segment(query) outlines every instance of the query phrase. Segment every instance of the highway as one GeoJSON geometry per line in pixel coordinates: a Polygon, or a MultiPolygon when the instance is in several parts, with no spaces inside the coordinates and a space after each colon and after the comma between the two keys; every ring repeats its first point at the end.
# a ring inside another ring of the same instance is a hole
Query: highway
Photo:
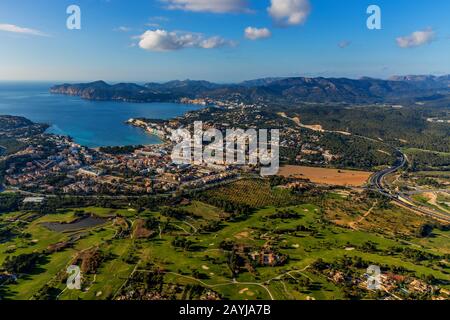
{"type": "MultiPolygon", "coordinates": [[[[406,155],[401,152],[401,150],[397,149],[397,154],[398,158],[394,166],[373,174],[369,180],[369,190],[374,190],[389,198],[398,205],[411,210],[417,213],[445,223],[450,223],[450,214],[442,211],[439,211],[424,207],[417,204],[411,199],[409,195],[401,193],[394,193],[384,186],[383,182],[385,177],[398,171],[407,165],[408,161],[406,155]]],[[[349,134],[373,142],[380,142],[378,140],[363,136],[354,134],[349,134]]],[[[322,130],[324,131],[347,135],[340,131],[330,131],[322,130]]]]}
{"type": "Polygon", "coordinates": [[[384,188],[383,183],[384,178],[389,175],[396,172],[402,168],[407,164],[407,159],[405,155],[399,151],[398,152],[398,158],[396,162],[393,167],[383,170],[372,175],[369,182],[371,187],[375,188],[378,191],[383,194],[387,196],[392,197],[391,193],[387,190],[384,188]]]}
{"type": "Polygon", "coordinates": [[[394,193],[390,190],[385,187],[383,182],[385,178],[389,175],[394,173],[398,171],[408,164],[407,157],[399,150],[397,150],[398,155],[398,159],[394,165],[394,166],[376,173],[372,175],[369,181],[370,188],[375,190],[384,195],[388,197],[397,204],[402,207],[407,208],[415,212],[436,220],[447,223],[450,223],[450,214],[442,211],[433,210],[419,205],[414,202],[408,195],[401,193],[394,193]]]}

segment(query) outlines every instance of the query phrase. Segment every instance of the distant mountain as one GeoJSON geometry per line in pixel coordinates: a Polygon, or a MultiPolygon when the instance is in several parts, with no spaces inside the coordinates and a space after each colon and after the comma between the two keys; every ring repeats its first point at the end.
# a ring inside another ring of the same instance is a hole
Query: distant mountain
{"type": "Polygon", "coordinates": [[[99,81],[83,84],[65,84],[50,88],[51,93],[74,95],[93,100],[113,100],[137,102],[179,101],[182,97],[193,98],[209,98],[223,100],[236,99],[250,103],[263,102],[287,102],[291,103],[304,102],[332,102],[365,103],[391,101],[401,98],[425,98],[446,95],[450,94],[450,76],[437,77],[431,76],[397,76],[387,80],[374,79],[366,77],[358,80],[343,78],[309,78],[305,77],[285,78],[269,78],[246,81],[239,84],[217,84],[206,81],[185,80],[181,81],[172,81],[165,83],[148,83],[143,86],[131,83],[123,83],[112,85],[99,81]]]}
{"type": "Polygon", "coordinates": [[[427,75],[409,75],[405,76],[394,76],[389,79],[395,81],[400,81],[412,83],[417,86],[423,88],[433,89],[450,88],[450,75],[439,76],[427,75]]]}
{"type": "Polygon", "coordinates": [[[428,95],[427,91],[419,92],[414,84],[404,81],[390,81],[367,78],[357,80],[342,78],[312,78],[298,77],[296,78],[287,78],[271,81],[266,84],[253,87],[243,86],[222,88],[207,92],[206,95],[210,97],[217,98],[224,96],[239,98],[248,101],[273,101],[280,100],[290,102],[342,102],[355,103],[380,102],[390,99],[408,96],[414,96],[419,94],[428,95]]]}
{"type": "Polygon", "coordinates": [[[148,89],[161,92],[183,94],[187,95],[198,94],[210,90],[216,89],[224,86],[206,81],[186,80],[183,81],[177,80],[164,83],[160,84],[156,83],[148,83],[143,85],[148,89]]]}
{"type": "Polygon", "coordinates": [[[96,81],[96,82],[77,84],[66,84],[53,86],[50,90],[51,93],[58,94],[62,94],[74,96],[78,96],[84,99],[93,100],[113,100],[133,102],[155,102],[176,100],[182,96],[177,96],[171,93],[165,93],[132,83],[121,83],[113,85],[110,85],[103,81],[96,81]]]}
{"type": "Polygon", "coordinates": [[[276,81],[278,81],[287,78],[279,77],[267,77],[269,78],[264,78],[252,80],[250,80],[239,83],[239,85],[246,87],[252,87],[263,86],[268,85],[276,81]]]}

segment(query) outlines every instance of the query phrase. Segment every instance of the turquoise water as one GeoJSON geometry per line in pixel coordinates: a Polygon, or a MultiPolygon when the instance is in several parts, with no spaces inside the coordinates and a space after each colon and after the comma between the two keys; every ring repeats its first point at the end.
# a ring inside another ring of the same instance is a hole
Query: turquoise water
{"type": "Polygon", "coordinates": [[[76,97],[50,94],[48,91],[52,84],[36,83],[0,83],[0,115],[12,115],[25,117],[35,122],[50,124],[48,132],[72,137],[79,144],[89,147],[155,144],[160,142],[158,137],[147,134],[142,130],[123,123],[130,118],[144,117],[148,118],[167,119],[182,115],[188,111],[201,108],[200,106],[169,103],[133,103],[102,101],[89,101],[76,97]]]}

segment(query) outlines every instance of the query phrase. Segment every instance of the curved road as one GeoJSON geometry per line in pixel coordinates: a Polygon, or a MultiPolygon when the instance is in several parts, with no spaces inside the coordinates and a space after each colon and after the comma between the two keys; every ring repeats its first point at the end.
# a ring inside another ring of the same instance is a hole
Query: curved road
{"type": "Polygon", "coordinates": [[[399,150],[397,150],[398,155],[398,159],[394,166],[390,168],[383,170],[372,175],[369,181],[369,185],[380,193],[388,197],[399,205],[407,208],[433,219],[448,223],[450,223],[450,214],[440,211],[434,210],[417,205],[410,197],[402,193],[395,194],[390,190],[386,189],[383,183],[385,177],[396,172],[402,168],[407,164],[407,157],[399,150]]]}
{"type": "Polygon", "coordinates": [[[405,155],[398,150],[397,149],[398,154],[398,158],[396,162],[393,167],[386,169],[382,171],[378,172],[371,176],[370,181],[369,179],[370,186],[374,187],[376,190],[385,195],[390,197],[392,196],[389,191],[384,188],[383,185],[383,181],[385,177],[391,174],[396,172],[402,168],[407,164],[407,159],[405,155]]]}

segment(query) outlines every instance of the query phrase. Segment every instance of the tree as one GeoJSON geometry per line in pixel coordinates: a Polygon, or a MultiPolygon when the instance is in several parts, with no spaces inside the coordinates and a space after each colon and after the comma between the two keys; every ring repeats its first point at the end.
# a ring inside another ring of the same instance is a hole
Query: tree
{"type": "Polygon", "coordinates": [[[422,238],[425,238],[431,236],[434,228],[434,226],[428,223],[421,225],[418,231],[418,236],[422,238]]]}

